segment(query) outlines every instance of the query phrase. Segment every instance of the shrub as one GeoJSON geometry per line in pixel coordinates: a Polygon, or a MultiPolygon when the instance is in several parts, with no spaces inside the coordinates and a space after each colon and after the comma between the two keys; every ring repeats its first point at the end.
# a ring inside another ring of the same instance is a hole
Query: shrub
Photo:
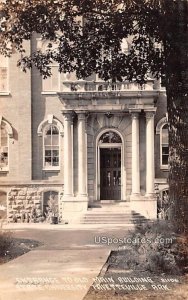
{"type": "Polygon", "coordinates": [[[176,235],[174,230],[171,224],[167,221],[157,221],[153,223],[148,223],[138,226],[134,232],[130,236],[132,241],[131,248],[132,255],[127,257],[127,264],[131,267],[136,269],[141,268],[152,272],[159,273],[173,274],[179,275],[187,271],[188,259],[188,237],[181,235],[176,235]]]}
{"type": "Polygon", "coordinates": [[[13,244],[13,240],[11,232],[7,231],[5,231],[1,230],[0,233],[0,257],[2,257],[6,256],[8,252],[11,248],[13,244]]]}

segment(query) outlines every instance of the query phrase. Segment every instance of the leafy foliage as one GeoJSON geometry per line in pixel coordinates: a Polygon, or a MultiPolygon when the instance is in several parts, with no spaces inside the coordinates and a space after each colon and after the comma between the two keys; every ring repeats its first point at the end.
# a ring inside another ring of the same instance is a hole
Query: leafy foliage
{"type": "Polygon", "coordinates": [[[188,271],[188,241],[186,235],[179,235],[175,234],[175,230],[169,222],[165,221],[159,221],[161,222],[148,223],[140,225],[135,231],[130,234],[129,239],[133,242],[128,245],[126,250],[122,250],[117,252],[117,259],[112,258],[109,262],[113,264],[120,259],[119,264],[121,267],[124,265],[129,268],[137,270],[144,270],[159,274],[163,273],[171,275],[179,275],[184,273],[188,271]]]}
{"type": "Polygon", "coordinates": [[[146,0],[128,1],[119,0],[101,1],[82,0],[49,1],[44,0],[36,1],[9,0],[1,4],[1,25],[0,52],[9,56],[15,48],[23,55],[18,64],[25,70],[33,65],[37,66],[44,77],[50,75],[50,70],[45,66],[52,61],[58,62],[60,72],[69,72],[76,71],[77,77],[81,78],[89,76],[94,72],[99,74],[102,79],[108,79],[119,80],[126,79],[131,80],[135,77],[138,82],[144,82],[150,73],[158,77],[164,70],[165,61],[164,56],[164,48],[160,45],[168,39],[169,25],[172,26],[171,17],[169,20],[168,3],[170,3],[172,8],[170,16],[175,13],[174,1],[150,1],[146,0]],[[41,35],[42,39],[50,41],[45,52],[38,51],[28,56],[24,56],[24,51],[23,41],[30,39],[35,32],[41,35]],[[131,42],[129,54],[122,51],[121,45],[123,38],[130,38],[131,42]],[[57,47],[53,48],[51,42],[55,43],[57,47]]]}
{"type": "Polygon", "coordinates": [[[21,57],[17,64],[25,71],[35,65],[44,78],[51,75],[50,63],[54,61],[58,63],[60,72],[75,72],[78,78],[84,78],[96,72],[101,79],[114,81],[130,80],[134,79],[143,84],[151,74],[158,79],[164,73],[166,80],[167,104],[169,123],[170,174],[169,179],[171,208],[173,221],[177,223],[177,230],[188,231],[188,189],[186,188],[188,180],[188,98],[188,17],[188,0],[182,0],[62,0],[33,0],[29,1],[19,0],[3,0],[0,4],[0,54],[11,55],[15,50],[19,52],[21,57]],[[45,49],[39,49],[28,55],[24,48],[24,41],[29,40],[36,35],[41,37],[42,41],[49,41],[45,49]],[[124,38],[129,42],[129,51],[125,52],[121,46],[124,38]]]}
{"type": "Polygon", "coordinates": [[[13,240],[12,235],[10,232],[2,231],[0,233],[0,257],[6,256],[8,252],[11,248],[13,244],[13,240]]]}

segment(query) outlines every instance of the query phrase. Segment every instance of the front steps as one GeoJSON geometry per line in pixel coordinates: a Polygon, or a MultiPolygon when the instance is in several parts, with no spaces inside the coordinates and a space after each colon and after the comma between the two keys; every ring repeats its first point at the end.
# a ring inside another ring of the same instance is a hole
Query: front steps
{"type": "Polygon", "coordinates": [[[146,222],[147,220],[145,217],[131,210],[129,204],[125,203],[120,203],[116,204],[117,202],[116,203],[96,204],[95,205],[95,206],[89,208],[87,212],[82,216],[79,222],[81,224],[105,224],[130,225],[134,225],[146,222]]]}

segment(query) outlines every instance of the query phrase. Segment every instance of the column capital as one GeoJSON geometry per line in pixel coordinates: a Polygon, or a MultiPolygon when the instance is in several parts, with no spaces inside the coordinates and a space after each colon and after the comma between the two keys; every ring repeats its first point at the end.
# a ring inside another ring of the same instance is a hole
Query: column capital
{"type": "Polygon", "coordinates": [[[152,110],[145,110],[146,118],[146,119],[150,119],[154,118],[156,112],[156,108],[152,110]]]}
{"type": "Polygon", "coordinates": [[[134,119],[138,119],[139,117],[139,113],[142,111],[138,109],[129,109],[129,113],[131,114],[131,118],[134,119]]]}
{"type": "Polygon", "coordinates": [[[62,111],[62,113],[66,121],[71,121],[72,122],[75,116],[75,115],[74,111],[66,110],[64,111],[62,111]]]}
{"type": "Polygon", "coordinates": [[[88,112],[86,111],[76,111],[77,117],[78,115],[78,120],[86,120],[86,119],[88,112]]]}

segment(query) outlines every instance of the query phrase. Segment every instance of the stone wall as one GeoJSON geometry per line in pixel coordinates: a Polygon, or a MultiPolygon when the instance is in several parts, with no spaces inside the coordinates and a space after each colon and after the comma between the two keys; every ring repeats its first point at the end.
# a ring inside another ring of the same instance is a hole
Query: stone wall
{"type": "Polygon", "coordinates": [[[26,221],[31,221],[32,217],[32,212],[35,208],[39,212],[40,209],[42,212],[42,192],[38,190],[40,189],[37,187],[27,187],[23,188],[13,187],[8,194],[8,222],[20,222],[25,220],[26,221]]]}
{"type": "Polygon", "coordinates": [[[61,199],[63,191],[62,192],[62,187],[56,187],[46,188],[39,185],[32,185],[28,186],[14,186],[8,191],[7,196],[7,222],[42,222],[46,221],[46,217],[43,210],[43,196],[44,192],[49,191],[54,191],[58,192],[58,219],[61,220],[62,218],[62,206],[61,199]]]}

